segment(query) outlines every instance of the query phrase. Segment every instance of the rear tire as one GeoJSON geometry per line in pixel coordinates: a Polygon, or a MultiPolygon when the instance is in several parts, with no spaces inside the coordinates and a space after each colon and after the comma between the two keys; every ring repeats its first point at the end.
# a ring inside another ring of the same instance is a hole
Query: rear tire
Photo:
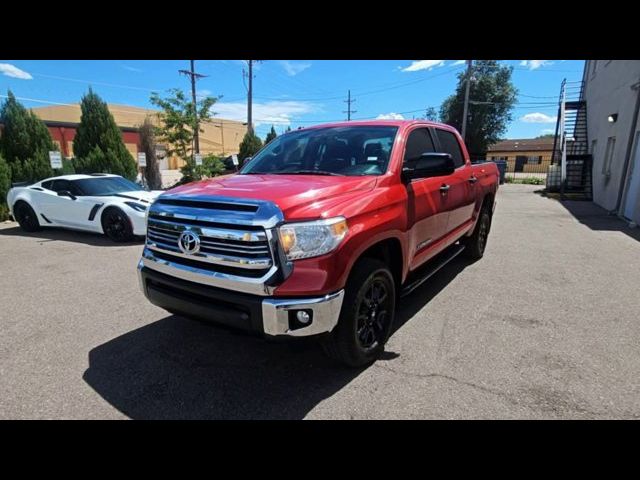
{"type": "Polygon", "coordinates": [[[103,231],[105,235],[115,242],[128,242],[134,240],[133,228],[130,220],[122,210],[116,207],[108,207],[103,213],[101,219],[103,231]]]}
{"type": "Polygon", "coordinates": [[[384,350],[384,346],[390,334],[395,314],[396,292],[393,276],[388,266],[379,260],[365,257],[356,264],[347,284],[339,320],[333,331],[323,340],[322,347],[327,356],[350,367],[360,367],[370,364],[380,357],[384,350]]]}
{"type": "Polygon", "coordinates": [[[462,238],[461,242],[465,247],[464,253],[466,257],[472,260],[478,260],[483,257],[491,225],[491,215],[487,208],[482,208],[474,230],[471,236],[462,238]]]}
{"type": "Polygon", "coordinates": [[[34,232],[40,230],[41,228],[37,215],[31,206],[23,200],[16,202],[13,209],[14,217],[22,229],[27,232],[34,232]]]}

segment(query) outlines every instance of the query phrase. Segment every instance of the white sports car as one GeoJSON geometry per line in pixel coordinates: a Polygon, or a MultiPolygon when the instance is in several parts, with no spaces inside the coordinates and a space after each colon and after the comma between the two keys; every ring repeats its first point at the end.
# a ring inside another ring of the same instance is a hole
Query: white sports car
{"type": "Polygon", "coordinates": [[[106,174],[77,174],[49,178],[30,185],[13,186],[7,194],[7,203],[12,215],[25,231],[35,231],[43,227],[62,227],[99,233],[103,233],[116,242],[130,241],[134,236],[141,236],[146,234],[145,214],[149,206],[162,191],[146,191],[136,184],[118,175],[106,174]]]}

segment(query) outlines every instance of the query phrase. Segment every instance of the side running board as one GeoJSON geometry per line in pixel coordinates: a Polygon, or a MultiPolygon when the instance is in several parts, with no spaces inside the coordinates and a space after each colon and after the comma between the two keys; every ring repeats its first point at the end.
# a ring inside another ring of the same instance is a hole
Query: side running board
{"type": "Polygon", "coordinates": [[[408,295],[421,285],[438,271],[461,253],[465,247],[459,244],[455,244],[442,252],[439,255],[432,259],[424,266],[413,274],[417,276],[403,287],[400,293],[401,298],[408,295]]]}

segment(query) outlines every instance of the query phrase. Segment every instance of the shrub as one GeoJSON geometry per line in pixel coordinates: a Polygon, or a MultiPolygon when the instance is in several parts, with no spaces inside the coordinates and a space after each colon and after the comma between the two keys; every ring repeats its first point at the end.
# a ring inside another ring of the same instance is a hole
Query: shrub
{"type": "Polygon", "coordinates": [[[9,166],[0,154],[0,221],[8,220],[8,208],[6,202],[6,197],[9,190],[11,186],[11,181],[10,170],[9,166]]]}

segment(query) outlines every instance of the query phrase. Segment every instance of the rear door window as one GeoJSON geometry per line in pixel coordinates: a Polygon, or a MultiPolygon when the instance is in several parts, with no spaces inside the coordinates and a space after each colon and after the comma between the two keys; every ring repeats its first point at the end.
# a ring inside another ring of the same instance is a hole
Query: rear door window
{"type": "Polygon", "coordinates": [[[449,131],[441,129],[436,129],[437,134],[440,145],[440,149],[445,153],[449,153],[452,157],[456,168],[463,166],[465,162],[460,145],[458,142],[456,135],[449,131]]]}

